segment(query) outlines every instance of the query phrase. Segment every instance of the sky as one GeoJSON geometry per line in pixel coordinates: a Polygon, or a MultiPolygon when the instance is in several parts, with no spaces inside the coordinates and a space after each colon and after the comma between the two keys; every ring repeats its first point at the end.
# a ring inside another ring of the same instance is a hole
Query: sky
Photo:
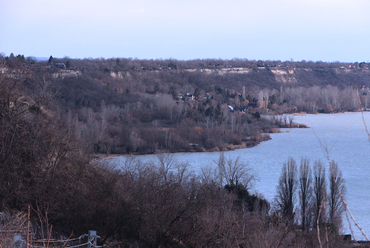
{"type": "Polygon", "coordinates": [[[77,0],[0,0],[0,52],[8,56],[12,53],[38,57],[46,57],[99,58],[177,59],[181,60],[202,59],[228,59],[239,58],[253,60],[278,60],[342,62],[370,62],[370,0],[211,0],[77,0]]]}

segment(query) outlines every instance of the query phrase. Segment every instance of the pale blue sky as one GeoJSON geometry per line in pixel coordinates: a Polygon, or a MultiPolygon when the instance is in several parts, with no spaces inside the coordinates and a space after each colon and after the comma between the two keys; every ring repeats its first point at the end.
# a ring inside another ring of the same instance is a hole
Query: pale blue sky
{"type": "Polygon", "coordinates": [[[218,58],[226,59],[239,58],[270,60],[312,60],[352,62],[370,61],[370,0],[364,0],[235,0],[159,0],[155,1],[139,0],[0,0],[0,51],[8,55],[12,53],[28,56],[47,57],[51,55],[55,57],[96,58],[129,57],[143,59],[173,58],[177,59],[218,58]]]}

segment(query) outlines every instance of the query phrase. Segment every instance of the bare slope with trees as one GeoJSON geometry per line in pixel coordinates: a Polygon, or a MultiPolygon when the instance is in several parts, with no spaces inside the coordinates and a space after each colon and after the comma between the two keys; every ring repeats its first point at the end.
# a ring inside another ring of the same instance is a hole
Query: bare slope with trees
{"type": "Polygon", "coordinates": [[[109,59],[85,59],[81,60],[66,58],[61,59],[50,57],[48,61],[40,61],[11,54],[8,58],[1,56],[0,63],[2,74],[12,77],[19,67],[26,69],[29,77],[45,83],[43,90],[47,89],[52,92],[54,105],[52,110],[66,116],[75,127],[84,144],[91,152],[108,154],[153,153],[163,151],[214,151],[253,146],[269,138],[265,133],[276,132],[278,127],[287,125],[286,114],[300,112],[315,113],[319,112],[328,113],[344,111],[355,111],[369,108],[369,89],[370,75],[367,63],[344,63],[260,61],[252,61],[239,59],[229,60],[203,60],[181,61],[171,59],[165,60],[109,59]],[[264,114],[279,115],[281,117],[268,120],[260,117],[264,114]]]}
{"type": "MultiPolygon", "coordinates": [[[[189,171],[188,165],[174,160],[170,155],[159,154],[156,160],[144,163],[129,158],[120,170],[107,163],[92,161],[91,152],[115,152],[120,153],[168,150],[173,151],[216,147],[221,151],[223,146],[244,142],[251,145],[264,139],[263,133],[288,123],[261,118],[261,114],[267,113],[270,100],[269,89],[277,93],[277,88],[259,89],[255,95],[248,89],[240,94],[230,88],[215,84],[206,76],[208,72],[199,72],[200,77],[185,76],[193,79],[196,86],[208,81],[211,91],[206,91],[201,87],[186,88],[194,98],[177,99],[180,89],[175,87],[177,94],[171,93],[171,84],[164,80],[153,84],[155,94],[133,82],[147,83],[142,77],[143,73],[130,72],[130,88],[125,88],[121,91],[117,86],[129,78],[115,79],[105,67],[99,68],[100,60],[70,61],[68,66],[53,58],[44,64],[27,58],[10,56],[1,60],[0,91],[0,205],[1,219],[0,245],[7,246],[9,226],[24,230],[24,211],[31,206],[31,221],[36,226],[30,230],[35,238],[47,238],[52,224],[55,237],[67,236],[76,237],[92,229],[97,230],[102,239],[98,242],[113,247],[124,245],[138,247],[297,247],[315,247],[327,244],[333,247],[347,247],[338,231],[341,225],[342,204],[338,195],[344,192],[344,182],[336,163],[331,163],[331,173],[326,173],[322,162],[316,161],[312,168],[308,159],[302,160],[299,170],[295,161],[289,158],[284,166],[278,187],[277,202],[269,203],[259,196],[249,193],[253,177],[246,164],[242,164],[238,158],[226,157],[222,152],[215,164],[215,170],[204,168],[201,174],[196,175],[189,171]],[[88,67],[70,71],[66,70],[79,63],[88,67]],[[245,111],[239,107],[246,103],[251,103],[245,111]],[[169,85],[167,93],[159,91],[169,85]],[[206,93],[212,96],[205,100],[206,93]]],[[[159,70],[158,75],[164,78],[168,75],[175,81],[180,72],[171,73],[189,62],[167,61],[167,73],[159,70]]],[[[273,97],[275,104],[286,111],[294,111],[289,102],[284,102],[283,89],[273,97]]],[[[128,60],[135,63],[144,62],[128,60]]]]}

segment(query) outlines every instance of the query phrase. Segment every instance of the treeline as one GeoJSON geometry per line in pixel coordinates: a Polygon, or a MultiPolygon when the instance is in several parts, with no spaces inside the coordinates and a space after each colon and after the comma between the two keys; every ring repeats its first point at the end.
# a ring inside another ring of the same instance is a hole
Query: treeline
{"type": "MultiPolygon", "coordinates": [[[[216,59],[189,60],[185,61],[172,59],[143,60],[128,58],[94,59],[53,58],[51,55],[48,61],[39,61],[31,57],[26,58],[22,55],[15,56],[11,54],[8,58],[0,55],[0,65],[7,66],[13,68],[21,64],[36,69],[46,69],[50,72],[55,72],[64,69],[71,71],[77,71],[98,79],[105,79],[104,83],[110,81],[112,86],[118,90],[122,88],[114,85],[117,79],[121,84],[128,80],[137,84],[136,91],[140,92],[151,89],[153,90],[155,85],[163,86],[162,91],[167,94],[171,86],[175,86],[179,93],[183,93],[181,88],[185,85],[191,85],[193,92],[196,87],[206,92],[212,91],[215,86],[240,92],[243,85],[249,91],[253,91],[253,87],[261,89],[265,88],[278,89],[282,86],[300,86],[304,87],[332,85],[342,89],[353,84],[355,80],[359,86],[369,86],[369,63],[364,62],[358,63],[324,62],[320,61],[316,62],[308,61],[295,62],[291,61],[259,61],[243,59],[222,60],[216,59]]],[[[122,87],[124,91],[128,87],[122,87]]],[[[187,89],[186,93],[191,91],[187,89]]]]}
{"type": "Polygon", "coordinates": [[[258,102],[262,102],[259,106],[264,110],[277,114],[286,113],[306,112],[307,113],[335,113],[347,111],[354,111],[369,110],[370,91],[369,88],[365,87],[358,88],[354,85],[346,87],[342,90],[335,86],[329,85],[323,87],[317,86],[307,87],[309,88],[301,87],[291,87],[281,88],[280,91],[266,89],[262,90],[258,93],[258,102]]]}
{"type": "MultiPolygon", "coordinates": [[[[239,58],[235,58],[230,60],[216,59],[201,59],[187,60],[165,59],[149,59],[151,60],[132,58],[112,58],[108,59],[100,58],[95,58],[73,59],[68,57],[60,58],[55,58],[51,56],[45,62],[49,64],[56,63],[65,63],[66,68],[83,69],[91,69],[93,64],[96,69],[102,66],[106,66],[108,68],[115,68],[121,70],[149,70],[172,69],[220,69],[234,67],[242,67],[247,68],[260,67],[268,67],[272,68],[277,67],[281,67],[313,69],[351,68],[356,69],[360,68],[364,69],[369,68],[370,64],[369,62],[356,62],[350,63],[335,61],[336,62],[308,61],[304,60],[300,61],[292,61],[268,60],[264,61],[260,60],[251,60],[239,58]]],[[[10,64],[19,61],[26,64],[37,64],[41,62],[34,57],[26,57],[20,54],[16,56],[12,52],[8,57],[1,53],[0,62],[10,64]]]]}

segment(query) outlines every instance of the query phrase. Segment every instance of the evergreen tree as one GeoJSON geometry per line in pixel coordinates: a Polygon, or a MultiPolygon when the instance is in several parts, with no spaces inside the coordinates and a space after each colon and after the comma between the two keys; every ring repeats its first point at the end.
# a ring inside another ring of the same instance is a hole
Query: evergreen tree
{"type": "Polygon", "coordinates": [[[52,64],[53,62],[53,56],[50,56],[48,62],[48,64],[52,64]]]}

